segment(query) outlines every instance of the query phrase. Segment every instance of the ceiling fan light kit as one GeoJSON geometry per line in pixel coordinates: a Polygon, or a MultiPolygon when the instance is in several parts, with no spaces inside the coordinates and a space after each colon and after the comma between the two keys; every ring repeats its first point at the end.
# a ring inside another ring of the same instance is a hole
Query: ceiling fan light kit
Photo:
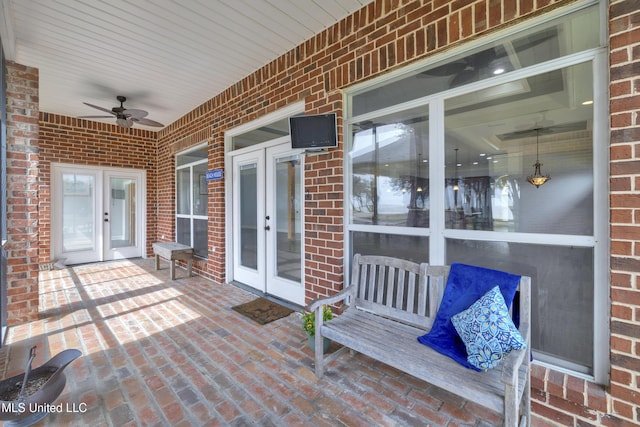
{"type": "Polygon", "coordinates": [[[123,104],[126,100],[126,97],[120,95],[115,98],[120,102],[120,106],[114,107],[110,110],[102,107],[85,102],[83,103],[86,105],[104,112],[111,114],[110,116],[79,116],[79,118],[109,118],[116,117],[116,124],[121,127],[127,129],[132,127],[136,123],[147,126],[158,127],[165,127],[162,123],[146,118],[148,111],[137,109],[126,109],[123,104]]]}

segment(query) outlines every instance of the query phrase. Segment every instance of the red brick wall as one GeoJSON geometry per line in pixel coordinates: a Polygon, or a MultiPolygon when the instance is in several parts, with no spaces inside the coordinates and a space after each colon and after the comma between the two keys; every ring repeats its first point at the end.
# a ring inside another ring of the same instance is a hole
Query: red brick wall
{"type": "MultiPolygon", "coordinates": [[[[166,128],[159,133],[159,169],[170,171],[177,144],[182,148],[204,141],[202,137],[190,138],[197,132],[210,129],[209,168],[224,167],[224,132],[230,129],[300,100],[305,100],[307,114],[334,110],[342,117],[342,97],[340,89],[427,56],[449,46],[533,13],[533,2],[506,2],[505,6],[494,0],[477,1],[471,5],[465,1],[383,1],[376,1],[319,34],[243,79],[166,128]]],[[[312,200],[305,203],[306,249],[305,279],[307,300],[333,292],[343,286],[343,204],[342,192],[343,172],[342,165],[343,151],[341,147],[327,155],[307,157],[305,183],[312,200]],[[325,212],[321,216],[313,212],[325,212]]],[[[216,251],[210,255],[207,268],[214,280],[225,282],[224,219],[224,181],[209,183],[209,216],[210,220],[209,238],[216,251]]],[[[159,230],[166,234],[173,233],[174,204],[167,201],[159,207],[158,218],[159,230]]],[[[169,194],[175,184],[168,182],[160,182],[159,192],[169,194]]],[[[545,6],[568,2],[547,0],[541,3],[545,6]]]]}
{"type": "Polygon", "coordinates": [[[611,378],[610,391],[612,420],[605,418],[607,425],[622,425],[618,420],[627,420],[640,426],[640,198],[640,5],[635,0],[614,0],[609,2],[610,81],[610,109],[611,117],[610,162],[611,280],[611,378]]]}
{"type": "Polygon", "coordinates": [[[113,124],[101,123],[47,113],[40,113],[39,120],[40,131],[39,198],[38,208],[40,213],[40,250],[39,263],[45,263],[51,261],[51,163],[61,163],[107,167],[129,168],[146,170],[147,238],[145,255],[152,254],[151,243],[156,241],[156,203],[159,198],[157,190],[156,151],[156,132],[133,128],[125,129],[113,124]]]}
{"type": "MultiPolygon", "coordinates": [[[[156,238],[174,239],[174,153],[205,141],[209,144],[209,169],[224,168],[224,131],[301,100],[305,100],[306,112],[335,111],[342,115],[341,89],[428,56],[450,46],[571,2],[563,0],[479,0],[475,1],[445,0],[424,1],[376,0],[371,4],[253,73],[189,113],[157,134],[157,187],[155,195],[157,220],[156,238]]],[[[535,365],[532,373],[533,405],[536,425],[585,425],[628,426],[640,424],[639,374],[640,368],[640,283],[639,214],[640,200],[637,189],[640,184],[639,150],[640,70],[640,18],[635,0],[610,0],[611,84],[611,181],[611,382],[604,387],[576,377],[535,365]]],[[[343,156],[341,148],[326,155],[308,157],[305,171],[305,185],[311,192],[311,201],[306,202],[305,281],[308,286],[307,299],[341,289],[343,281],[343,156]]],[[[219,282],[225,281],[225,205],[223,181],[209,182],[209,245],[216,248],[200,271],[219,282]]]]}
{"type": "MultiPolygon", "coordinates": [[[[170,163],[171,159],[162,157],[166,146],[179,139],[185,141],[191,130],[211,127],[210,168],[223,167],[224,132],[298,100],[305,100],[307,113],[335,111],[342,116],[341,89],[497,29],[572,2],[547,0],[409,1],[378,0],[316,36],[242,80],[161,132],[159,163],[170,163]]],[[[612,383],[610,388],[537,365],[532,374],[533,404],[537,425],[630,425],[639,421],[638,377],[640,346],[640,314],[638,292],[638,247],[631,227],[640,220],[635,208],[639,200],[632,192],[640,181],[637,177],[638,103],[639,79],[631,77],[638,75],[639,40],[637,7],[632,0],[611,2],[612,50],[612,180],[612,205],[619,203],[624,209],[612,208],[612,217],[623,223],[625,228],[612,227],[612,295],[614,300],[612,327],[612,383]]],[[[311,192],[311,201],[305,202],[306,240],[305,280],[307,300],[333,292],[343,285],[343,152],[339,148],[328,155],[308,157],[305,171],[305,188],[311,192]]],[[[221,249],[224,242],[224,203],[222,182],[216,182],[210,202],[209,217],[215,219],[210,226],[210,242],[221,249]]],[[[208,267],[216,280],[223,281],[225,256],[222,250],[210,256],[208,267]]],[[[172,207],[159,213],[169,225],[173,214],[172,207]]]]}
{"type": "Polygon", "coordinates": [[[38,150],[39,76],[38,69],[17,64],[9,61],[6,65],[7,78],[7,256],[7,324],[11,325],[37,319],[39,295],[38,290],[38,277],[39,271],[38,260],[39,216],[37,207],[38,195],[38,169],[39,161],[38,150]]]}

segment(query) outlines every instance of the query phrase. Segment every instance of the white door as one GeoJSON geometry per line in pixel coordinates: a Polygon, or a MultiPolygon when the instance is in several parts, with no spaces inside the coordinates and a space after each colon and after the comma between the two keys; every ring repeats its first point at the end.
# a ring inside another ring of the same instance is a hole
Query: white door
{"type": "Polygon", "coordinates": [[[104,260],[130,258],[142,256],[144,243],[143,235],[144,217],[143,210],[144,202],[142,195],[144,176],[142,171],[125,171],[105,170],[104,175],[104,195],[103,216],[102,220],[104,240],[104,260]]]}
{"type": "Polygon", "coordinates": [[[59,260],[66,264],[74,264],[124,258],[139,257],[143,255],[144,229],[144,171],[97,168],[71,165],[52,165],[52,258],[59,260]]]}
{"type": "Polygon", "coordinates": [[[289,142],[272,147],[257,149],[247,153],[233,156],[233,204],[232,208],[233,246],[233,278],[260,291],[300,305],[304,304],[304,288],[302,284],[303,224],[302,175],[303,158],[299,151],[291,151],[289,142]]]}

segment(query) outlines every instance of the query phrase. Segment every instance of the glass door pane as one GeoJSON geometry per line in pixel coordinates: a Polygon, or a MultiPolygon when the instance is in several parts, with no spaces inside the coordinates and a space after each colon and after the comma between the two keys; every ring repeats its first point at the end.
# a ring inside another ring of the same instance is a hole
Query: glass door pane
{"type": "MultiPolygon", "coordinates": [[[[264,202],[265,198],[264,189],[264,150],[255,150],[257,151],[233,156],[233,197],[231,214],[233,225],[232,237],[233,241],[233,280],[237,281],[252,287],[262,292],[265,290],[265,231],[266,223],[264,202]]],[[[202,234],[206,235],[204,229],[202,234]]]]}
{"type": "Polygon", "coordinates": [[[136,208],[135,204],[136,192],[136,180],[128,178],[112,178],[110,180],[110,186],[109,190],[110,198],[109,204],[110,206],[108,218],[110,224],[109,249],[136,246],[136,208]]]}
{"type": "Polygon", "coordinates": [[[301,178],[299,155],[277,159],[275,174],[276,178],[275,199],[276,210],[275,214],[276,224],[276,242],[276,276],[299,282],[301,278],[301,211],[300,188],[301,178]]]}
{"type": "Polygon", "coordinates": [[[96,215],[95,208],[95,180],[93,174],[63,173],[62,176],[63,195],[62,200],[62,249],[65,253],[69,252],[90,251],[95,250],[95,219],[96,215]]]}
{"type": "Polygon", "coordinates": [[[248,164],[240,167],[240,192],[238,196],[240,201],[240,210],[239,214],[240,226],[240,251],[241,265],[253,269],[257,269],[258,265],[257,251],[258,239],[257,231],[258,227],[257,221],[256,202],[258,195],[258,189],[257,164],[248,164]]]}
{"type": "Polygon", "coordinates": [[[300,305],[304,304],[304,288],[302,284],[303,234],[304,227],[303,220],[303,211],[304,205],[302,193],[302,187],[303,155],[291,150],[289,141],[266,149],[266,165],[265,172],[266,194],[266,219],[267,224],[265,236],[266,276],[266,293],[300,305]]]}

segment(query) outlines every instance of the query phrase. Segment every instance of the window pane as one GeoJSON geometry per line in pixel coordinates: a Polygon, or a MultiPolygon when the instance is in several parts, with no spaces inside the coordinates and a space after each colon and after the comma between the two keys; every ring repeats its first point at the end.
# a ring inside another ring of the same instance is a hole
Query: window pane
{"type": "Polygon", "coordinates": [[[351,126],[353,137],[351,150],[349,154],[352,166],[351,209],[352,223],[357,224],[388,225],[416,227],[428,227],[428,212],[429,204],[428,181],[429,170],[428,161],[428,125],[427,106],[422,107],[377,118],[374,122],[370,121],[355,123],[351,126]]]}
{"type": "Polygon", "coordinates": [[[593,157],[592,124],[593,120],[592,63],[583,63],[578,65],[466,94],[446,101],[445,134],[445,207],[446,228],[469,229],[555,234],[593,235],[593,157]],[[552,179],[539,188],[526,181],[533,173],[539,159],[541,174],[550,174],[552,179]]]}
{"type": "Polygon", "coordinates": [[[200,149],[196,150],[185,153],[178,154],[176,157],[176,166],[180,166],[202,160],[207,159],[208,155],[207,147],[200,149]]]}
{"type": "Polygon", "coordinates": [[[443,64],[430,64],[408,76],[401,76],[393,81],[386,81],[382,84],[354,96],[351,115],[355,116],[437,93],[446,90],[482,80],[557,58],[562,56],[598,46],[599,38],[598,6],[596,5],[565,17],[560,18],[544,25],[522,31],[498,41],[489,46],[482,46],[449,59],[443,64]]]}
{"type": "Polygon", "coordinates": [[[257,229],[257,212],[258,186],[257,169],[255,163],[241,168],[240,175],[240,222],[241,234],[240,239],[241,265],[249,268],[256,269],[258,256],[257,251],[258,244],[257,229]]]}
{"type": "Polygon", "coordinates": [[[177,172],[177,214],[189,215],[191,214],[190,207],[191,202],[190,197],[191,192],[190,189],[191,184],[190,181],[190,168],[186,168],[178,169],[177,172]]]}
{"type": "Polygon", "coordinates": [[[193,166],[193,193],[193,198],[194,202],[193,207],[193,215],[199,215],[204,216],[208,215],[207,206],[207,188],[208,188],[206,179],[207,165],[206,163],[201,163],[193,166]]]}
{"type": "Polygon", "coordinates": [[[532,280],[532,347],[535,352],[534,358],[552,355],[554,363],[575,369],[575,364],[583,367],[585,372],[591,372],[593,366],[594,306],[594,293],[593,248],[565,247],[498,242],[489,242],[447,239],[447,263],[458,262],[506,271],[515,274],[530,276],[532,280]]]}
{"type": "Polygon", "coordinates": [[[301,208],[303,204],[300,199],[301,173],[299,155],[278,158],[275,165],[276,181],[274,190],[275,194],[276,218],[276,264],[277,276],[300,283],[302,267],[301,248],[302,242],[301,235],[302,227],[301,208]]]}
{"type": "Polygon", "coordinates": [[[177,218],[176,225],[176,242],[189,246],[191,246],[191,222],[190,218],[177,218]]]}
{"type": "Polygon", "coordinates": [[[289,135],[289,125],[288,118],[285,118],[254,130],[232,137],[232,150],[235,150],[268,141],[284,136],[289,135]]]}
{"type": "Polygon", "coordinates": [[[428,262],[429,256],[428,249],[429,241],[428,237],[422,236],[412,236],[359,232],[354,232],[351,234],[352,256],[357,253],[364,255],[375,255],[388,256],[405,259],[419,263],[424,262],[428,262]]]}
{"type": "Polygon", "coordinates": [[[204,258],[208,258],[208,220],[195,219],[193,220],[194,228],[194,249],[195,255],[204,258]]]}

